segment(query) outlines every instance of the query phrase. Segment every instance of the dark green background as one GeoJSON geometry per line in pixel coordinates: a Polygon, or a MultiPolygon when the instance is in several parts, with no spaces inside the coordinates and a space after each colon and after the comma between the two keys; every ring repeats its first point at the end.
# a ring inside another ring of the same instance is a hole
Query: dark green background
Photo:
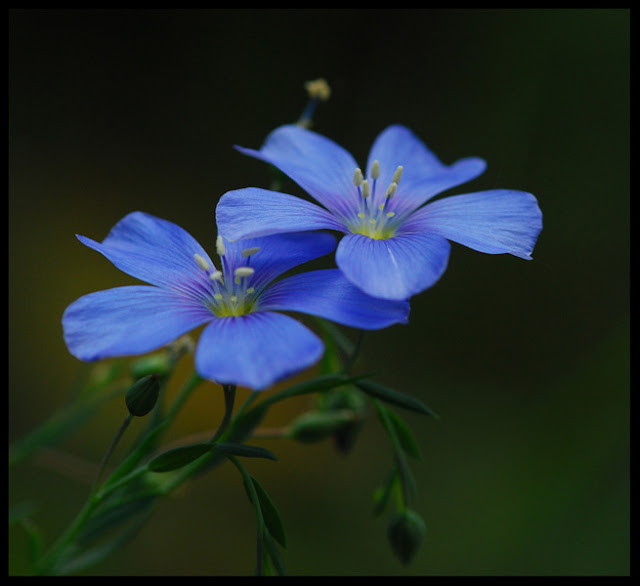
{"type": "MultiPolygon", "coordinates": [[[[387,519],[372,519],[369,495],[388,473],[391,451],[379,423],[371,417],[354,452],[345,458],[326,443],[309,447],[286,442],[262,444],[277,452],[282,461],[249,464],[281,509],[290,542],[286,560],[290,574],[548,575],[625,574],[629,573],[629,10],[274,10],[9,10],[9,440],[19,437],[63,403],[80,366],[63,345],[60,320],[64,307],[84,293],[134,282],[75,239],[77,232],[99,240],[126,213],[139,209],[176,222],[213,251],[215,204],[225,190],[269,184],[267,165],[240,155],[231,145],[258,147],[272,128],[296,119],[305,105],[304,81],[325,76],[333,90],[332,99],[317,110],[315,128],[349,149],[363,165],[372,139],[390,123],[410,126],[447,164],[470,154],[487,159],[488,171],[452,194],[499,187],[527,190],[538,196],[545,226],[530,263],[510,256],[485,255],[454,245],[448,270],[436,286],[412,300],[411,323],[367,336],[361,370],[379,369],[379,379],[423,400],[441,415],[439,422],[408,414],[424,459],[414,466],[420,492],[415,507],[427,522],[428,536],[413,564],[403,568],[388,551],[385,534],[387,519]]],[[[161,505],[146,528],[126,550],[95,570],[105,574],[240,574],[252,572],[255,521],[235,470],[225,466],[161,505]]],[[[49,543],[78,510],[88,487],[33,462],[10,473],[10,504],[29,498],[40,508],[35,518],[49,543]]],[[[118,402],[61,446],[64,451],[96,463],[121,422],[124,407],[118,402]]],[[[193,398],[178,426],[176,437],[217,425],[223,408],[219,390],[211,383],[193,398]]],[[[10,531],[10,572],[23,572],[26,541],[20,530],[10,531]]],[[[283,423],[306,404],[298,401],[274,414],[273,424],[283,423]]]]}

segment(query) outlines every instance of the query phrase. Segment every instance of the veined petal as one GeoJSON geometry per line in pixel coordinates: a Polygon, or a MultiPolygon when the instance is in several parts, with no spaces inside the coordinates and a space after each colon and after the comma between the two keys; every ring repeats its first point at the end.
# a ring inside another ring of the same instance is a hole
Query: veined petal
{"type": "Polygon", "coordinates": [[[368,330],[380,329],[398,323],[406,323],[410,309],[408,301],[392,301],[371,297],[363,292],[345,278],[339,269],[328,269],[306,272],[286,278],[271,286],[260,299],[260,309],[295,311],[322,317],[347,326],[368,330]]]}
{"type": "Polygon", "coordinates": [[[268,312],[257,312],[238,317],[226,317],[213,320],[203,331],[197,347],[195,359],[197,372],[203,377],[214,380],[221,384],[234,384],[258,390],[265,389],[276,382],[308,367],[320,359],[324,349],[322,341],[306,327],[289,316],[268,312]]]}
{"type": "Polygon", "coordinates": [[[78,239],[84,244],[104,255],[118,268],[127,274],[151,284],[189,295],[196,298],[203,298],[210,289],[206,272],[202,270],[194,259],[196,253],[215,270],[215,266],[205,251],[195,239],[178,225],[142,212],[134,212],[127,215],[114,226],[102,243],[97,242],[89,238],[78,235],[78,239]]]}
{"type": "Polygon", "coordinates": [[[233,242],[225,242],[225,258],[231,266],[236,268],[242,266],[250,266],[255,271],[251,277],[250,286],[259,289],[266,285],[290,269],[330,253],[336,248],[336,240],[333,235],[325,232],[300,232],[245,239],[233,242]],[[248,259],[242,256],[242,251],[254,247],[260,249],[248,259]]]}
{"type": "Polygon", "coordinates": [[[380,167],[380,176],[378,180],[381,189],[377,190],[378,204],[384,196],[386,188],[390,183],[398,165],[403,167],[402,177],[395,195],[393,210],[398,214],[408,212],[417,208],[436,194],[469,181],[483,173],[486,168],[486,162],[482,159],[475,157],[464,158],[450,165],[443,164],[433,152],[409,129],[401,125],[392,125],[385,129],[375,140],[369,155],[367,168],[369,175],[373,161],[378,160],[380,167]]]}
{"type": "Polygon", "coordinates": [[[64,338],[71,354],[82,360],[91,361],[110,357],[142,354],[162,347],[212,318],[212,313],[204,306],[168,291],[156,287],[139,285],[122,287],[92,293],[78,299],[65,310],[62,320],[64,338]]]}
{"type": "Polygon", "coordinates": [[[330,139],[310,130],[294,125],[287,125],[277,128],[269,134],[259,151],[242,147],[235,147],[242,153],[259,159],[274,165],[299,185],[320,203],[333,212],[344,217],[349,217],[358,203],[357,192],[352,182],[354,171],[358,165],[350,153],[330,139]]]}
{"type": "Polygon", "coordinates": [[[500,189],[447,197],[427,205],[410,216],[400,229],[401,233],[426,232],[438,235],[481,252],[492,254],[508,253],[529,260],[542,226],[542,215],[535,196],[526,192],[500,189]]]}
{"type": "Polygon", "coordinates": [[[347,235],[341,240],[336,253],[336,261],[338,266],[349,280],[369,295],[385,299],[404,300],[432,286],[440,277],[446,268],[450,251],[450,244],[446,239],[436,234],[423,234],[417,233],[397,235],[388,239],[374,239],[358,234],[347,235]]]}
{"type": "Polygon", "coordinates": [[[345,226],[328,211],[315,204],[291,195],[259,188],[243,188],[225,193],[220,199],[216,208],[216,220],[219,232],[225,238],[232,241],[247,238],[282,233],[325,229],[346,231],[345,226]]]}

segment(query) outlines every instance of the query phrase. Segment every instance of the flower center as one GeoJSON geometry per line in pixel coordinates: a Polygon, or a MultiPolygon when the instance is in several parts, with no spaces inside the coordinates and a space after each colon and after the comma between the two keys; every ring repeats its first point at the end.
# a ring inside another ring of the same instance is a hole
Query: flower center
{"type": "Polygon", "coordinates": [[[257,296],[255,288],[251,286],[251,279],[255,271],[250,265],[252,255],[260,251],[258,247],[244,249],[241,254],[242,264],[233,266],[227,259],[225,247],[222,239],[219,235],[216,244],[217,251],[221,261],[222,270],[212,270],[207,261],[199,255],[195,253],[194,258],[199,267],[207,273],[212,285],[212,295],[207,304],[210,310],[218,317],[240,316],[248,314],[253,310],[257,296]]]}
{"type": "Polygon", "coordinates": [[[372,165],[369,178],[365,178],[360,168],[356,168],[353,178],[353,183],[358,191],[359,201],[359,209],[355,217],[347,224],[352,233],[364,235],[374,239],[387,239],[392,237],[399,224],[396,214],[392,209],[391,201],[394,196],[403,172],[403,166],[398,166],[393,175],[391,182],[387,188],[383,197],[376,193],[377,184],[380,173],[379,161],[375,160],[372,165]]]}

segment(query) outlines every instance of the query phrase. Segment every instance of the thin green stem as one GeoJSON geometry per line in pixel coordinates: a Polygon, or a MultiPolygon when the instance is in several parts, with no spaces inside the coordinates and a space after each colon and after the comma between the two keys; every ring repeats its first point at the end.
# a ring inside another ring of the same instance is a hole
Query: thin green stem
{"type": "Polygon", "coordinates": [[[130,412],[128,413],[103,457],[98,469],[92,488],[91,494],[93,495],[96,491],[101,477],[108,461],[131,421],[133,417],[130,412]]]}
{"type": "Polygon", "coordinates": [[[358,335],[354,349],[350,356],[348,358],[343,366],[342,372],[345,374],[349,374],[358,357],[360,352],[362,348],[364,336],[364,330],[359,330],[358,335]]]}
{"type": "Polygon", "coordinates": [[[264,520],[258,496],[255,490],[252,478],[242,463],[234,456],[229,455],[228,458],[236,467],[242,475],[247,493],[256,511],[257,533],[257,554],[256,575],[260,577],[263,573],[264,557],[264,531],[265,527],[264,520]]]}
{"type": "Polygon", "coordinates": [[[235,398],[236,390],[236,385],[223,385],[224,398],[225,402],[225,411],[223,419],[220,425],[208,443],[215,443],[222,435],[226,430],[231,420],[235,398]]]}

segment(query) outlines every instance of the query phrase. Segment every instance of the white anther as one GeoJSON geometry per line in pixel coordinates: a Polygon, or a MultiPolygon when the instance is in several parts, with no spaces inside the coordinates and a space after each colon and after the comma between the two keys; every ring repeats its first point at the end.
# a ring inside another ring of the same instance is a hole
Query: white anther
{"type": "Polygon", "coordinates": [[[377,179],[380,175],[380,165],[378,160],[374,160],[374,161],[371,168],[371,176],[373,180],[377,179]]]}
{"type": "Polygon", "coordinates": [[[235,304],[236,303],[238,299],[237,296],[234,295],[230,297],[230,301],[235,304]]]}
{"type": "Polygon", "coordinates": [[[200,255],[196,253],[194,255],[195,262],[196,261],[200,268],[204,270],[204,271],[208,271],[209,269],[209,265],[205,258],[200,255]]]}
{"type": "Polygon", "coordinates": [[[398,185],[394,180],[389,186],[386,193],[385,197],[390,198],[392,198],[397,190],[398,185]]]}
{"type": "Polygon", "coordinates": [[[223,274],[221,271],[217,270],[209,275],[209,278],[214,281],[218,281],[222,282],[223,280],[223,274]]]}
{"type": "Polygon", "coordinates": [[[366,199],[370,194],[370,188],[368,180],[364,179],[366,180],[363,180],[361,185],[362,197],[366,199]]]}
{"type": "Polygon", "coordinates": [[[362,184],[363,180],[363,174],[360,168],[356,168],[354,172],[353,181],[353,182],[355,186],[359,186],[362,184]]]}
{"type": "Polygon", "coordinates": [[[255,290],[256,289],[252,287],[248,287],[250,288],[247,288],[246,293],[249,294],[253,293],[255,290]]]}
{"type": "Polygon", "coordinates": [[[397,185],[400,181],[403,171],[403,166],[398,166],[392,178],[392,182],[393,182],[397,185]]]}
{"type": "Polygon", "coordinates": [[[222,236],[218,235],[216,241],[216,249],[219,256],[223,256],[225,253],[225,248],[222,236]]]}
{"type": "Polygon", "coordinates": [[[395,214],[395,212],[389,212],[385,215],[389,218],[393,217],[395,214]]]}
{"type": "Polygon", "coordinates": [[[357,214],[358,217],[362,219],[366,218],[365,217],[365,214],[361,212],[357,214]]]}
{"type": "Polygon", "coordinates": [[[242,250],[241,256],[242,254],[242,257],[248,257],[260,251],[262,249],[259,247],[253,247],[242,250]]]}
{"type": "Polygon", "coordinates": [[[215,293],[217,294],[214,294],[214,298],[218,301],[222,300],[223,296],[223,295],[219,293],[215,293]]]}
{"type": "Polygon", "coordinates": [[[255,271],[253,268],[249,267],[240,267],[235,269],[234,274],[236,278],[248,277],[248,276],[252,275],[255,271]]]}

